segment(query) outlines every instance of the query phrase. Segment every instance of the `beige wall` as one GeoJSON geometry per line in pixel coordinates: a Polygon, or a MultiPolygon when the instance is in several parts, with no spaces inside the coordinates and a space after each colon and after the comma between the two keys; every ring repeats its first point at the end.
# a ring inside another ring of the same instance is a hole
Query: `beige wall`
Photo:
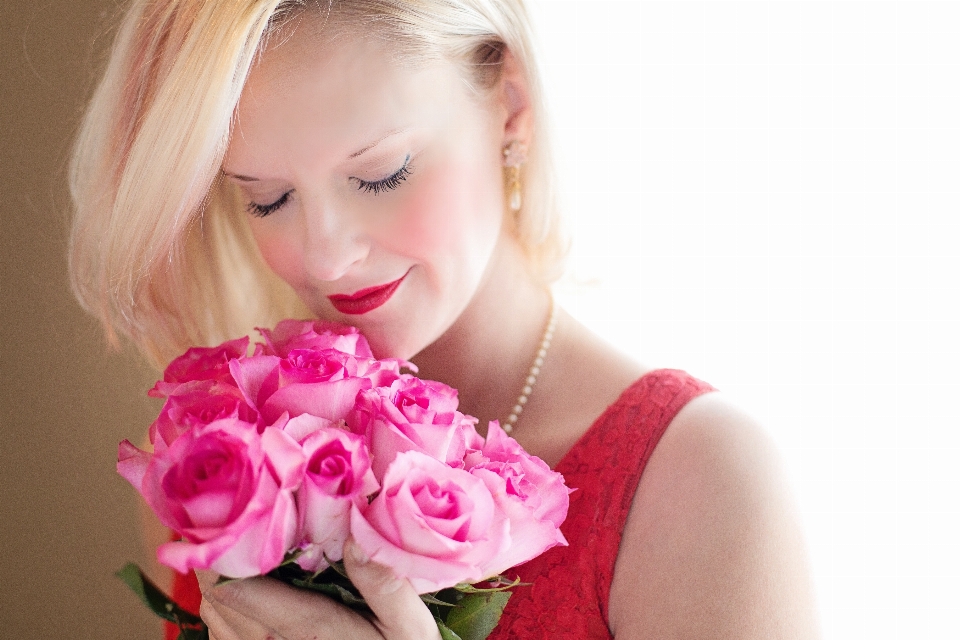
{"type": "Polygon", "coordinates": [[[144,394],[154,376],[130,354],[109,354],[94,322],[83,314],[69,292],[65,269],[67,210],[64,175],[69,146],[101,52],[110,38],[101,36],[117,3],[105,0],[0,0],[0,277],[0,545],[0,638],[41,639],[157,638],[153,620],[112,573],[128,559],[144,560],[136,525],[137,505],[135,493],[114,471],[117,441],[125,437],[140,439],[154,409],[144,394]]]}

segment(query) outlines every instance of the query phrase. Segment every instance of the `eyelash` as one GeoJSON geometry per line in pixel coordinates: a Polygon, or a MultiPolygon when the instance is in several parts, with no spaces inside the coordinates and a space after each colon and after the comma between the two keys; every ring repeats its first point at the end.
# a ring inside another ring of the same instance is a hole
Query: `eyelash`
{"type": "Polygon", "coordinates": [[[410,156],[407,155],[401,168],[395,173],[388,177],[378,181],[367,181],[357,178],[351,178],[358,183],[358,189],[375,195],[398,188],[402,182],[406,180],[412,173],[412,169],[410,165],[410,156]]]}
{"type": "Polygon", "coordinates": [[[272,203],[267,205],[260,205],[253,202],[249,203],[247,209],[250,214],[260,218],[265,217],[284,206],[287,202],[292,192],[292,191],[283,194],[279,199],[272,203]]]}
{"type": "MultiPolygon", "coordinates": [[[[405,159],[402,167],[392,175],[379,181],[367,181],[357,178],[350,178],[358,183],[358,190],[377,195],[384,192],[397,189],[412,173],[409,154],[405,159]]],[[[247,209],[250,214],[261,218],[269,215],[284,206],[288,201],[292,191],[283,194],[277,201],[267,205],[261,205],[253,202],[249,203],[247,209]]]]}

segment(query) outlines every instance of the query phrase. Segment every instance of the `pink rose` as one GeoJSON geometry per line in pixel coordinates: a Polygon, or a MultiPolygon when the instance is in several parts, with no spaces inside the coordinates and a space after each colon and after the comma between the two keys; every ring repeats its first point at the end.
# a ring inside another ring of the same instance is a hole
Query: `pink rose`
{"type": "Polygon", "coordinates": [[[381,479],[387,467],[398,453],[406,451],[419,451],[452,466],[461,466],[469,443],[474,443],[476,419],[456,411],[457,403],[456,390],[441,383],[403,375],[391,385],[363,391],[357,399],[356,409],[347,422],[354,431],[364,434],[372,455],[374,474],[381,479]]]}
{"type": "Polygon", "coordinates": [[[283,320],[272,330],[258,328],[265,341],[265,354],[286,357],[293,349],[309,349],[316,350],[335,349],[349,354],[366,358],[374,358],[368,343],[355,327],[317,320],[283,320]]]}
{"type": "Polygon", "coordinates": [[[481,452],[471,451],[466,455],[465,464],[470,473],[484,482],[494,499],[498,512],[504,515],[510,524],[510,545],[505,551],[483,567],[486,575],[495,575],[538,556],[549,548],[567,543],[559,528],[568,513],[570,491],[564,483],[562,475],[552,470],[540,459],[529,454],[502,430],[496,420],[489,424],[486,442],[481,452]]]}
{"type": "Polygon", "coordinates": [[[272,426],[280,429],[296,441],[301,444],[307,437],[320,430],[324,429],[343,428],[343,422],[336,422],[320,417],[304,413],[291,419],[286,413],[277,421],[272,426]]]}
{"type": "Polygon", "coordinates": [[[336,422],[343,420],[353,408],[358,392],[376,385],[389,384],[399,376],[399,364],[395,361],[381,361],[355,356],[336,350],[292,349],[285,358],[263,355],[233,361],[230,365],[233,376],[246,399],[261,412],[266,423],[270,425],[286,413],[291,417],[306,413],[336,422]]]}
{"type": "Polygon", "coordinates": [[[247,400],[260,411],[266,424],[274,424],[284,413],[293,416],[308,413],[337,423],[351,410],[358,392],[371,386],[371,381],[358,375],[353,356],[333,350],[318,352],[294,350],[289,358],[281,358],[274,356],[260,356],[234,361],[231,365],[234,377],[247,400]]]}
{"type": "Polygon", "coordinates": [[[226,418],[235,418],[254,424],[259,423],[259,414],[248,405],[239,389],[231,384],[226,384],[213,380],[203,380],[181,384],[168,397],[158,417],[150,427],[150,441],[154,446],[154,452],[159,453],[164,450],[177,438],[191,428],[226,418]]]}
{"type": "Polygon", "coordinates": [[[354,503],[351,513],[351,532],[356,542],[371,559],[392,568],[396,575],[408,579],[418,593],[432,592],[464,582],[476,582],[489,576],[485,568],[510,542],[508,521],[497,513],[494,501],[482,480],[461,469],[456,469],[416,450],[399,454],[386,471],[380,494],[368,505],[354,503]]]}
{"type": "Polygon", "coordinates": [[[229,363],[231,375],[248,404],[259,410],[267,398],[277,389],[280,358],[268,355],[257,355],[235,360],[229,363]]]}
{"type": "MultiPolygon", "coordinates": [[[[341,429],[324,427],[314,432],[301,443],[307,462],[303,482],[297,494],[297,502],[301,519],[304,552],[297,561],[305,570],[316,571],[327,566],[324,556],[335,561],[343,558],[343,545],[350,532],[350,509],[353,504],[366,504],[368,496],[380,489],[371,471],[369,457],[361,437],[341,429]]],[[[308,417],[304,415],[294,421],[308,417]]]]}
{"type": "Polygon", "coordinates": [[[335,349],[320,350],[306,349],[290,350],[286,357],[280,361],[279,378],[279,386],[284,387],[293,384],[307,384],[359,377],[365,377],[380,384],[382,377],[387,385],[400,375],[393,362],[383,363],[374,359],[358,357],[335,349]]]}
{"type": "Polygon", "coordinates": [[[569,495],[572,490],[566,487],[562,475],[554,471],[541,459],[528,453],[500,427],[498,421],[490,421],[486,440],[480,453],[473,452],[464,459],[469,471],[478,466],[487,467],[496,464],[503,469],[510,469],[502,474],[508,485],[510,494],[521,498],[527,507],[533,509],[535,517],[549,521],[558,527],[565,519],[569,505],[569,495]]]}
{"type": "Polygon", "coordinates": [[[215,347],[198,347],[192,348],[169,364],[164,372],[163,380],[158,382],[148,393],[151,397],[166,397],[182,383],[203,380],[214,380],[226,383],[232,383],[229,361],[246,356],[249,344],[249,338],[245,337],[239,339],[225,342],[215,347]]]}
{"type": "Polygon", "coordinates": [[[298,522],[294,494],[302,479],[305,463],[303,452],[293,440],[278,429],[268,427],[260,436],[255,425],[231,417],[193,428],[176,439],[165,452],[152,455],[138,449],[127,441],[121,442],[117,469],[141,494],[163,524],[182,536],[183,540],[162,545],[157,551],[160,562],[182,572],[197,568],[213,570],[223,575],[238,578],[265,574],[280,564],[286,551],[295,546],[298,522]]]}

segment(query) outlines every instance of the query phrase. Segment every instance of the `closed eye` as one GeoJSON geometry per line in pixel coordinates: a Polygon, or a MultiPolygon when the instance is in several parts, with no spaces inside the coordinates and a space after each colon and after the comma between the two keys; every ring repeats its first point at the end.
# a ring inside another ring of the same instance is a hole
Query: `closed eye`
{"type": "Polygon", "coordinates": [[[376,195],[386,191],[394,190],[399,187],[401,183],[407,179],[412,172],[412,168],[410,164],[410,157],[408,154],[401,168],[389,177],[376,181],[368,181],[357,178],[350,178],[357,182],[359,190],[376,195]]]}
{"type": "Polygon", "coordinates": [[[272,203],[265,205],[261,205],[251,201],[247,206],[248,213],[261,218],[271,214],[285,205],[288,201],[293,191],[288,191],[282,195],[279,199],[272,203]]]}

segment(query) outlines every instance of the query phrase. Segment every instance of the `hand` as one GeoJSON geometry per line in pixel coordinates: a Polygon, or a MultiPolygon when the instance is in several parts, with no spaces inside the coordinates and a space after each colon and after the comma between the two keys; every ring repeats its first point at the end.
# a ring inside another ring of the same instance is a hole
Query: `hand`
{"type": "Polygon", "coordinates": [[[218,576],[214,572],[196,571],[203,597],[199,613],[209,628],[210,640],[405,640],[441,639],[432,615],[406,579],[397,579],[389,568],[369,561],[357,545],[350,539],[344,547],[346,572],[377,617],[370,619],[322,595],[294,588],[269,578],[256,577],[215,585],[218,576]]]}

